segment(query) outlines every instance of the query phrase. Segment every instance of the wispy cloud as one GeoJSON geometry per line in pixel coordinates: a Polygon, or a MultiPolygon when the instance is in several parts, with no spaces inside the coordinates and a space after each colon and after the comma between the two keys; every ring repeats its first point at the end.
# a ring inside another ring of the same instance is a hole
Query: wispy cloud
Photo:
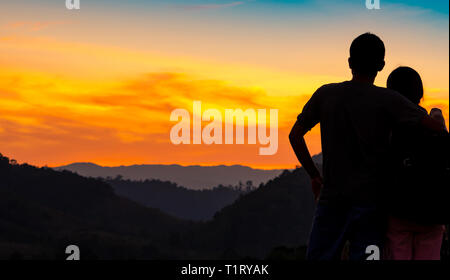
{"type": "Polygon", "coordinates": [[[5,25],[6,28],[11,29],[26,29],[32,31],[39,31],[43,29],[47,28],[51,26],[64,25],[70,23],[67,21],[14,21],[16,22],[11,22],[5,25]]]}
{"type": "MultiPolygon", "coordinates": [[[[85,160],[107,165],[130,164],[145,162],[172,164],[174,159],[181,164],[232,164],[236,163],[275,166],[272,162],[263,163],[257,154],[257,147],[250,145],[206,146],[175,146],[170,142],[169,131],[174,124],[169,118],[173,108],[184,108],[191,111],[193,100],[202,100],[202,110],[214,108],[223,112],[223,108],[255,108],[276,108],[281,101],[279,97],[269,97],[264,90],[248,87],[235,86],[223,80],[203,79],[187,73],[165,72],[154,72],[121,81],[114,85],[100,88],[88,88],[61,78],[55,79],[54,75],[21,73],[3,74],[0,67],[0,145],[3,153],[10,155],[18,160],[40,165],[60,165],[69,162],[85,160]]],[[[280,139],[287,139],[287,129],[280,126],[280,139]]],[[[290,104],[296,103],[292,98],[286,101],[290,104]]]]}
{"type": "Polygon", "coordinates": [[[213,4],[193,5],[188,5],[182,6],[183,9],[188,10],[209,10],[226,8],[233,7],[245,4],[245,1],[235,1],[235,2],[220,4],[213,4]]]}

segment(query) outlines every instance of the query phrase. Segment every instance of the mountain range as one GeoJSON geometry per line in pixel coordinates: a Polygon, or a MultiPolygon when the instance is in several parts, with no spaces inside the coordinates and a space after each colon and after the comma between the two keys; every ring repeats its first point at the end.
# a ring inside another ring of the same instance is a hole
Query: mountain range
{"type": "Polygon", "coordinates": [[[302,258],[310,228],[314,209],[314,203],[310,189],[310,181],[304,169],[287,170],[275,178],[246,193],[241,195],[230,204],[217,211],[209,221],[197,222],[176,218],[158,209],[145,206],[117,194],[106,179],[84,177],[69,171],[58,171],[44,167],[40,168],[25,164],[21,164],[0,155],[0,259],[65,259],[65,247],[72,244],[79,246],[82,259],[250,259],[282,258],[289,257],[302,258]]]}
{"type": "Polygon", "coordinates": [[[223,165],[215,166],[192,166],[170,165],[142,165],[120,166],[112,167],[100,166],[93,163],[74,163],[64,166],[54,167],[55,170],[66,170],[71,171],[83,176],[90,177],[114,178],[118,176],[131,180],[147,180],[155,179],[163,181],[170,181],[184,187],[197,190],[206,189],[211,189],[219,185],[228,186],[236,186],[240,183],[244,184],[248,181],[252,181],[253,185],[257,186],[279,175],[284,170],[280,169],[267,170],[259,169],[254,169],[246,166],[238,165],[227,166],[223,165]]]}
{"type": "Polygon", "coordinates": [[[224,207],[231,204],[240,196],[254,189],[252,185],[248,184],[244,187],[231,187],[219,186],[212,189],[198,190],[194,190],[183,187],[169,181],[151,180],[137,181],[121,179],[120,176],[112,179],[107,179],[106,182],[111,185],[117,195],[125,197],[142,205],[159,209],[164,212],[179,218],[187,220],[202,221],[211,219],[215,213],[224,207]]]}

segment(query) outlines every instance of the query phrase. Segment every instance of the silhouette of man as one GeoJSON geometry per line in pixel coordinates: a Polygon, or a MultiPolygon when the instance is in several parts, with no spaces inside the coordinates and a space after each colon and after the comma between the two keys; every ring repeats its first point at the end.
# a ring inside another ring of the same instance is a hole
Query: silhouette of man
{"type": "Polygon", "coordinates": [[[438,131],[442,129],[440,125],[429,117],[409,100],[394,91],[372,85],[378,73],[384,68],[385,47],[381,39],[374,34],[366,33],[359,36],[352,42],[348,62],[353,76],[352,80],[339,83],[324,85],[317,90],[306,104],[293,127],[289,136],[295,154],[311,178],[312,189],[317,205],[307,251],[307,258],[311,260],[331,260],[340,258],[343,245],[348,239],[350,243],[349,260],[366,260],[366,248],[371,245],[375,245],[382,249],[384,234],[384,220],[377,208],[377,187],[386,182],[384,177],[390,132],[393,126],[398,125],[421,124],[426,127],[438,131]],[[318,123],[320,123],[323,160],[323,178],[313,162],[303,136],[318,123]]]}

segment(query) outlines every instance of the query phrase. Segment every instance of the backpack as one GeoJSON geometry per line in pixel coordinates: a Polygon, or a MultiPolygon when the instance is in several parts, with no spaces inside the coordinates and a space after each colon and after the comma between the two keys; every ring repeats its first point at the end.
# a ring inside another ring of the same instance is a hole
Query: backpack
{"type": "Polygon", "coordinates": [[[450,224],[450,163],[449,136],[448,132],[435,133],[419,128],[405,128],[393,132],[392,137],[391,179],[388,197],[388,209],[389,213],[399,218],[422,224],[450,224]]]}

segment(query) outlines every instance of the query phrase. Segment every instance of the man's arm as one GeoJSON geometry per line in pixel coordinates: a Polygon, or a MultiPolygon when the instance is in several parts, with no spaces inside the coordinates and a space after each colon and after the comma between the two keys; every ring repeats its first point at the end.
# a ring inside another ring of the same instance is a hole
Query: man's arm
{"type": "Polygon", "coordinates": [[[314,196],[316,201],[319,199],[320,191],[322,187],[322,183],[323,181],[319,171],[313,161],[306,144],[304,137],[308,130],[303,127],[297,120],[290,132],[289,137],[290,142],[293,149],[299,161],[311,178],[312,188],[314,196]]]}
{"type": "Polygon", "coordinates": [[[437,120],[436,120],[428,115],[425,115],[422,120],[421,123],[424,127],[434,132],[441,132],[446,131],[445,124],[444,125],[440,122],[437,120]]]}
{"type": "Polygon", "coordinates": [[[439,122],[428,115],[426,111],[410,101],[410,100],[400,94],[396,92],[391,91],[389,96],[390,98],[384,100],[386,107],[390,112],[392,117],[395,125],[413,124],[412,125],[420,124],[424,128],[430,130],[434,132],[441,132],[445,131],[445,124],[439,122]]]}

